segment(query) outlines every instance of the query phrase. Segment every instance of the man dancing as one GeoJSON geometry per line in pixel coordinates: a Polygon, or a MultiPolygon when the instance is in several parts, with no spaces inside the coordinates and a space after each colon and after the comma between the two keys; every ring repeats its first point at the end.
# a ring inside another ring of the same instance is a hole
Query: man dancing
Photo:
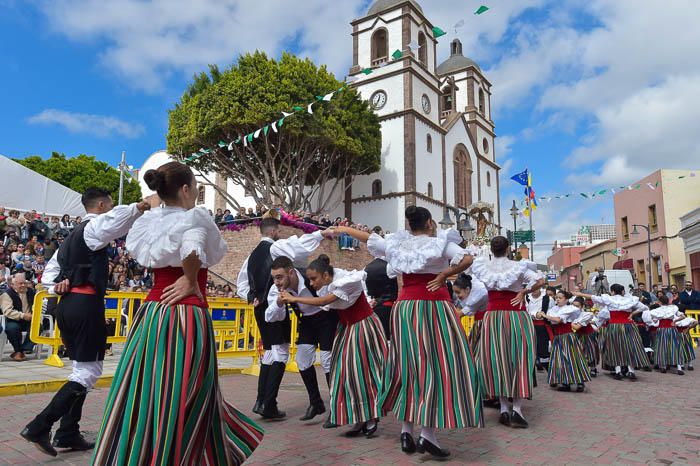
{"type": "Polygon", "coordinates": [[[125,235],[138,217],[151,207],[148,201],[113,208],[111,196],[107,191],[97,188],[88,188],[82,196],[82,203],[87,213],[83,222],[74,229],[51,259],[42,276],[42,283],[49,287],[49,291],[63,296],[58,305],[56,316],[66,350],[72,362],[72,370],[67,383],[62,386],[45,409],[27,425],[20,435],[48,455],[57,456],[56,448],[82,451],[94,448],[94,442],[86,441],[79,430],[82,408],[88,391],[92,389],[102,372],[107,337],[104,300],[108,279],[108,264],[107,247],[112,241],[125,235]],[[51,444],[51,428],[60,419],[61,423],[51,444]]]}

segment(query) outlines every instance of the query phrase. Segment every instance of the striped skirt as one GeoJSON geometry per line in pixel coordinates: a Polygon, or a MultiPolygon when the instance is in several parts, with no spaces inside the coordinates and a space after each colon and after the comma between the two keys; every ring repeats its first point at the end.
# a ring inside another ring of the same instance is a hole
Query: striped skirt
{"type": "Polygon", "coordinates": [[[399,420],[417,423],[421,426],[450,429],[483,426],[481,386],[476,368],[468,347],[466,334],[460,323],[457,309],[448,301],[406,300],[395,302],[391,316],[392,339],[385,368],[380,400],[384,412],[393,411],[399,420]]]}
{"type": "Polygon", "coordinates": [[[482,324],[482,320],[475,320],[469,332],[468,337],[468,345],[474,360],[478,362],[479,357],[478,355],[479,343],[481,336],[482,324]]]}
{"type": "Polygon", "coordinates": [[[636,368],[649,366],[649,360],[644,349],[641,338],[636,324],[632,323],[624,324],[609,324],[602,337],[602,362],[605,368],[613,368],[616,366],[631,366],[636,368]]]}
{"type": "Polygon", "coordinates": [[[591,380],[588,364],[584,356],[580,341],[574,333],[567,333],[560,335],[556,335],[553,340],[549,368],[549,384],[574,384],[583,383],[591,380]]]}
{"type": "Polygon", "coordinates": [[[479,350],[480,362],[483,378],[485,396],[489,398],[501,397],[528,398],[532,397],[536,351],[534,326],[530,316],[526,311],[488,311],[483,320],[479,350]]]}
{"type": "Polygon", "coordinates": [[[379,394],[384,366],[388,349],[388,343],[379,318],[375,313],[361,321],[350,325],[339,324],[333,345],[331,361],[330,410],[330,421],[338,425],[352,424],[371,420],[381,417],[381,408],[379,402],[379,394]]]}
{"type": "Polygon", "coordinates": [[[683,352],[683,360],[685,361],[683,365],[696,359],[695,352],[692,339],[688,331],[679,331],[679,335],[681,342],[681,348],[683,352]]]}
{"type": "Polygon", "coordinates": [[[682,340],[682,334],[677,331],[675,327],[657,329],[654,347],[654,353],[655,363],[661,367],[680,365],[687,363],[687,353],[684,347],[684,343],[682,340]]]}
{"type": "Polygon", "coordinates": [[[245,461],[262,440],[263,431],[245,416],[223,400],[218,383],[217,362],[211,317],[207,309],[189,305],[164,306],[157,302],[145,302],[138,310],[110,389],[93,459],[93,465],[239,465],[245,461]]]}
{"type": "Polygon", "coordinates": [[[598,334],[597,332],[586,334],[581,334],[577,333],[576,335],[581,345],[583,352],[583,354],[587,362],[589,367],[596,367],[600,362],[600,348],[598,334]]]}

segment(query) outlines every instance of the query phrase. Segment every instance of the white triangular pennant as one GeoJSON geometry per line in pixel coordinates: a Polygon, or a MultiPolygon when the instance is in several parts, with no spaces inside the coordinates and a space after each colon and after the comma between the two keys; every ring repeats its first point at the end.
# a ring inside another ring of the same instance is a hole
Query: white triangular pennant
{"type": "Polygon", "coordinates": [[[258,138],[262,130],[263,129],[258,129],[254,134],[254,138],[258,138]]]}
{"type": "Polygon", "coordinates": [[[656,190],[656,187],[651,184],[652,183],[647,183],[647,185],[650,189],[655,190],[656,190]]]}
{"type": "Polygon", "coordinates": [[[307,112],[310,114],[313,114],[313,110],[312,108],[313,102],[309,104],[308,104],[307,108],[307,112]]]}
{"type": "Polygon", "coordinates": [[[231,151],[233,150],[234,141],[233,141],[231,142],[230,142],[228,146],[228,150],[231,151]]]}
{"type": "Polygon", "coordinates": [[[273,131],[273,132],[277,133],[278,132],[277,127],[277,122],[275,121],[276,122],[272,122],[271,127],[273,131]]]}
{"type": "Polygon", "coordinates": [[[293,114],[294,113],[289,113],[282,111],[284,112],[280,112],[283,114],[284,118],[285,118],[293,114]]]}
{"type": "Polygon", "coordinates": [[[324,102],[325,101],[329,101],[331,100],[334,93],[332,92],[327,94],[323,97],[324,102]]]}
{"type": "Polygon", "coordinates": [[[248,143],[248,138],[247,136],[249,135],[246,135],[243,139],[243,143],[244,147],[247,147],[248,143]]]}
{"type": "Polygon", "coordinates": [[[408,48],[412,51],[419,50],[421,46],[420,45],[417,40],[413,40],[408,44],[408,48]]]}

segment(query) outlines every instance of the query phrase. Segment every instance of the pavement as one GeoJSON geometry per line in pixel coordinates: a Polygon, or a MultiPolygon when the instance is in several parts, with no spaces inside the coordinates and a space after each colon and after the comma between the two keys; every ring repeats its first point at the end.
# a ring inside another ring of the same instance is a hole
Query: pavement
{"type": "MultiPolygon", "coordinates": [[[[525,430],[508,428],[497,424],[498,410],[487,409],[486,428],[438,432],[442,447],[452,450],[452,457],[442,463],[455,465],[472,464],[582,465],[603,464],[639,465],[644,464],[667,465],[700,464],[700,370],[684,375],[638,372],[639,381],[617,381],[603,374],[588,384],[585,393],[562,393],[548,388],[544,373],[538,373],[539,385],[532,400],[525,403],[524,410],[531,427],[525,430]]],[[[266,432],[262,443],[246,464],[251,466],[274,465],[389,465],[434,463],[427,455],[404,455],[399,448],[400,423],[390,415],[382,419],[376,438],[346,438],[341,435],[345,428],[326,430],[322,428],[323,415],[307,423],[297,421],[307,407],[308,399],[299,375],[287,372],[279,396],[280,408],[287,410],[288,419],[280,422],[260,421],[266,432]]],[[[50,392],[1,398],[2,421],[0,425],[0,465],[87,465],[91,459],[90,453],[62,453],[56,458],[48,458],[18,436],[18,432],[52,398],[50,392]]],[[[244,375],[230,375],[219,378],[225,398],[248,414],[254,402],[258,378],[244,375]]],[[[97,389],[88,396],[81,426],[87,437],[95,436],[102,416],[107,389],[97,389]]]]}

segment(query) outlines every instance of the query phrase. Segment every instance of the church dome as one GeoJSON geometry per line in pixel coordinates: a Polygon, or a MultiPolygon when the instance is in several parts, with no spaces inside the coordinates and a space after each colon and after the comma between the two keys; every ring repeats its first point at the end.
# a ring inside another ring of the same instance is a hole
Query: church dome
{"type": "Polygon", "coordinates": [[[478,64],[469,58],[464,56],[462,52],[462,45],[460,39],[454,39],[451,43],[451,56],[437,67],[436,73],[439,75],[446,75],[471,67],[475,67],[477,70],[482,71],[481,70],[478,64]]]}
{"type": "MultiPolygon", "coordinates": [[[[406,2],[407,0],[376,0],[370,7],[367,13],[367,16],[371,16],[377,14],[401,4],[406,2]]],[[[421,7],[416,0],[408,0],[416,9],[422,13],[423,11],[421,7]]]]}

